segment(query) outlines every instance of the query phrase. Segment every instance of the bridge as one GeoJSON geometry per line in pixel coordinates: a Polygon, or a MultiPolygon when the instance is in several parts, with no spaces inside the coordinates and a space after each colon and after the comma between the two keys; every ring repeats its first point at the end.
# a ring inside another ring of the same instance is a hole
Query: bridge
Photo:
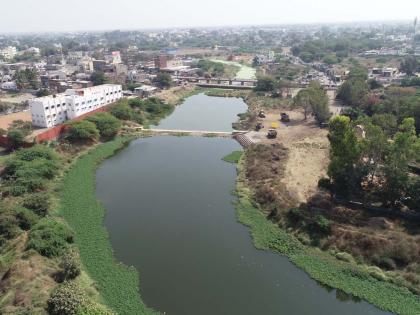
{"type": "Polygon", "coordinates": [[[254,142],[247,134],[250,132],[247,130],[221,131],[194,130],[163,129],[144,129],[141,127],[134,127],[129,129],[151,135],[165,135],[182,136],[186,135],[193,136],[216,137],[234,138],[236,140],[244,147],[246,147],[253,144],[254,142]]]}
{"type": "Polygon", "coordinates": [[[257,80],[252,79],[226,78],[211,78],[201,77],[181,76],[177,76],[177,79],[190,82],[195,84],[201,87],[219,88],[242,89],[251,89],[255,88],[255,83],[256,85],[257,80]]]}
{"type": "Polygon", "coordinates": [[[184,134],[198,136],[210,136],[229,137],[241,134],[244,134],[248,132],[247,130],[222,131],[199,130],[191,130],[169,129],[145,129],[141,127],[135,127],[130,129],[133,130],[140,132],[144,132],[152,134],[173,135],[182,135],[184,134]]]}

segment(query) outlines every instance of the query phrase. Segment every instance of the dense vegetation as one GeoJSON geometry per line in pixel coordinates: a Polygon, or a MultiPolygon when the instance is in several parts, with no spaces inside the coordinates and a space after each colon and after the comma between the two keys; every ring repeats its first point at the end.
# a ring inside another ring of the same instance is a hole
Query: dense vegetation
{"type": "Polygon", "coordinates": [[[88,273],[97,283],[100,292],[107,304],[120,314],[142,314],[151,313],[139,299],[139,277],[136,270],[122,265],[115,261],[106,230],[103,224],[104,209],[95,198],[95,179],[94,172],[98,163],[102,160],[110,156],[127,143],[131,139],[121,137],[98,147],[79,159],[65,176],[63,183],[60,212],[73,229],[75,233],[75,241],[79,248],[82,261],[88,273]]]}
{"type": "Polygon", "coordinates": [[[73,300],[71,308],[68,308],[70,299],[58,299],[52,295],[55,306],[49,310],[51,314],[58,314],[54,311],[58,306],[60,315],[71,315],[81,314],[82,309],[87,314],[98,314],[90,313],[96,309],[102,309],[103,314],[111,314],[107,309],[98,305],[94,294],[86,295],[86,289],[79,279],[81,272],[80,262],[74,244],[74,232],[67,224],[55,215],[53,196],[51,189],[55,179],[60,172],[59,165],[63,165],[62,157],[52,148],[44,145],[37,145],[30,148],[18,150],[6,160],[0,189],[3,199],[0,205],[0,269],[2,280],[1,284],[4,295],[1,300],[0,307],[0,312],[7,314],[41,314],[45,313],[46,303],[50,290],[55,287],[60,288],[59,282],[68,281],[69,286],[76,288],[85,295],[84,300],[73,300]],[[27,262],[30,266],[31,272],[30,280],[26,278],[25,271],[20,271],[21,265],[27,262]],[[14,273],[22,279],[14,279],[14,273]],[[16,302],[17,300],[29,302],[16,302]]]}
{"type": "Polygon", "coordinates": [[[117,104],[111,109],[110,113],[117,118],[121,120],[133,121],[146,126],[150,124],[155,124],[157,121],[171,113],[174,109],[174,106],[170,104],[164,102],[158,98],[152,97],[144,100],[138,99],[123,99],[117,102],[117,104]]]}
{"type": "Polygon", "coordinates": [[[198,69],[199,67],[198,75],[204,77],[224,77],[233,78],[239,69],[237,66],[225,63],[213,61],[205,59],[200,59],[197,65],[198,69]]]}
{"type": "Polygon", "coordinates": [[[135,99],[130,100],[122,99],[112,108],[110,113],[97,113],[84,120],[72,121],[66,124],[64,137],[48,144],[38,145],[25,149],[18,149],[23,143],[23,139],[31,130],[29,125],[21,121],[14,121],[8,133],[17,132],[16,141],[9,149],[14,150],[9,158],[3,159],[2,179],[0,189],[4,202],[0,203],[0,270],[2,290],[7,293],[0,300],[0,312],[11,313],[26,312],[30,314],[43,314],[47,311],[51,314],[70,315],[115,314],[107,307],[100,305],[105,303],[120,314],[140,314],[154,313],[143,305],[138,292],[138,273],[133,269],[123,266],[114,260],[105,229],[102,225],[103,209],[97,202],[94,195],[95,183],[93,171],[99,161],[111,155],[131,139],[119,137],[98,147],[78,160],[67,174],[69,164],[90,146],[97,145],[98,141],[107,141],[119,134],[123,124],[125,129],[135,122],[148,123],[155,122],[172,111],[174,107],[155,98],[145,100],[135,99]],[[36,274],[31,278],[19,271],[26,263],[30,264],[36,274]],[[16,299],[32,300],[31,304],[16,304],[16,299]],[[58,189],[58,182],[65,171],[62,190],[58,189]],[[63,221],[57,214],[61,215],[67,220],[63,221]],[[41,286],[41,292],[34,292],[41,286]]]}
{"type": "MultiPolygon", "coordinates": [[[[293,263],[304,270],[314,279],[330,287],[337,288],[348,294],[367,300],[383,309],[400,314],[417,314],[420,307],[420,298],[408,290],[399,286],[401,282],[396,282],[378,268],[355,263],[351,255],[335,250],[323,252],[311,246],[300,236],[296,237],[283,227],[273,223],[264,216],[264,212],[272,208],[273,203],[266,203],[263,209],[259,209],[253,200],[258,199],[257,192],[249,189],[245,176],[249,179],[250,173],[257,171],[247,168],[252,164],[244,163],[246,159],[253,158],[248,156],[257,153],[252,150],[246,152],[245,157],[239,162],[239,175],[237,185],[237,193],[238,199],[237,212],[240,222],[250,227],[255,246],[260,249],[273,250],[288,256],[293,263]]],[[[314,222],[318,221],[316,229],[318,234],[319,227],[328,227],[328,222],[325,218],[319,217],[314,222]]],[[[255,165],[251,168],[260,168],[256,176],[262,176],[261,181],[265,178],[261,168],[255,165]]],[[[264,186],[260,186],[257,190],[264,190],[264,186]]]]}

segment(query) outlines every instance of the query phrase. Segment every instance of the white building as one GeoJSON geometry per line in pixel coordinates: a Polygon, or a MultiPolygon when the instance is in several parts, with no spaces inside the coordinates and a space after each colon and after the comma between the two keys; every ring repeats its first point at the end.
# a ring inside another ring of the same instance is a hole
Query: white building
{"type": "Polygon", "coordinates": [[[122,85],[105,84],[103,85],[76,90],[72,89],[68,90],[64,93],[37,98],[29,101],[31,112],[33,125],[39,127],[52,127],[61,124],[67,120],[70,120],[112,103],[122,98],[122,85]]]}
{"type": "Polygon", "coordinates": [[[5,48],[0,50],[0,56],[1,56],[6,60],[11,60],[16,56],[17,52],[17,51],[16,47],[12,46],[9,46],[5,48]]]}

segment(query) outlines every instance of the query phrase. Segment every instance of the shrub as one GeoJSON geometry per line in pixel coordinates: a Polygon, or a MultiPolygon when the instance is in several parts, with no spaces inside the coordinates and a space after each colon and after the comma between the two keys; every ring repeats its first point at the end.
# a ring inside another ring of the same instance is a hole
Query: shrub
{"type": "Polygon", "coordinates": [[[131,120],[134,116],[134,112],[133,110],[128,104],[124,103],[119,103],[110,110],[111,114],[117,118],[123,120],[131,120]]]}
{"type": "Polygon", "coordinates": [[[293,208],[289,210],[288,214],[288,218],[291,223],[296,224],[303,220],[304,220],[304,216],[301,209],[297,208],[293,208]]]}
{"type": "Polygon", "coordinates": [[[103,306],[97,303],[94,303],[90,301],[86,303],[79,309],[78,315],[115,315],[115,313],[114,313],[103,306]]]}
{"type": "Polygon", "coordinates": [[[37,145],[27,149],[22,149],[16,152],[16,158],[23,161],[32,161],[41,158],[48,160],[56,160],[60,159],[56,152],[52,149],[46,146],[42,145],[37,145]]]}
{"type": "Polygon", "coordinates": [[[98,139],[99,137],[99,132],[95,124],[89,121],[85,120],[80,120],[82,121],[72,121],[66,124],[67,126],[67,139],[68,139],[73,142],[82,141],[93,141],[98,139]]]}
{"type": "Polygon", "coordinates": [[[118,132],[121,127],[121,122],[116,118],[112,115],[108,113],[98,113],[87,118],[87,120],[95,124],[101,136],[107,138],[111,138],[115,136],[118,132]]]}
{"type": "Polygon", "coordinates": [[[339,252],[335,254],[335,257],[339,260],[351,263],[354,263],[355,261],[352,255],[348,253],[344,252],[339,252]]]}
{"type": "Polygon", "coordinates": [[[328,190],[331,190],[332,186],[331,182],[329,178],[323,178],[319,179],[318,183],[318,187],[321,188],[328,190]]]}
{"type": "Polygon", "coordinates": [[[38,193],[30,195],[24,199],[23,204],[24,207],[31,210],[40,216],[44,216],[47,214],[50,207],[50,198],[48,194],[44,193],[38,193]]]}
{"type": "Polygon", "coordinates": [[[16,196],[21,195],[27,192],[31,192],[44,187],[45,183],[45,179],[51,179],[57,174],[59,167],[59,157],[53,149],[39,145],[32,148],[19,150],[14,157],[7,160],[5,164],[4,177],[7,188],[6,190],[11,194],[16,196]]]}
{"type": "Polygon", "coordinates": [[[60,274],[60,279],[61,281],[70,280],[75,278],[80,275],[81,270],[80,259],[76,252],[73,250],[68,250],[63,256],[61,261],[59,265],[61,269],[60,274]]]}
{"type": "Polygon", "coordinates": [[[7,239],[11,239],[16,237],[19,233],[20,232],[18,220],[13,216],[9,214],[3,215],[5,216],[0,217],[0,235],[6,238],[7,239]]]}
{"type": "Polygon", "coordinates": [[[81,289],[75,284],[71,282],[65,282],[57,287],[52,293],[48,301],[48,310],[49,314],[54,315],[76,315],[82,307],[85,302],[86,302],[86,298],[81,289]]]}
{"type": "Polygon", "coordinates": [[[71,230],[64,224],[60,222],[47,219],[43,219],[34,226],[29,235],[28,248],[35,250],[42,255],[48,257],[58,256],[62,254],[67,247],[69,243],[73,243],[73,234],[71,230]]]}
{"type": "Polygon", "coordinates": [[[16,149],[22,146],[24,142],[24,137],[25,139],[23,132],[19,130],[12,130],[7,133],[7,136],[9,140],[8,144],[8,148],[12,150],[16,149]]]}
{"type": "Polygon", "coordinates": [[[318,232],[322,234],[329,234],[331,231],[331,226],[330,221],[323,216],[321,215],[317,215],[312,225],[312,228],[316,231],[314,232],[318,232]]]}
{"type": "Polygon", "coordinates": [[[23,207],[19,207],[15,209],[15,215],[18,222],[19,226],[22,230],[30,230],[39,220],[39,218],[37,214],[36,214],[32,211],[23,207]]]}
{"type": "Polygon", "coordinates": [[[13,196],[20,196],[26,193],[27,192],[27,188],[21,185],[13,185],[9,187],[5,190],[13,196]]]}

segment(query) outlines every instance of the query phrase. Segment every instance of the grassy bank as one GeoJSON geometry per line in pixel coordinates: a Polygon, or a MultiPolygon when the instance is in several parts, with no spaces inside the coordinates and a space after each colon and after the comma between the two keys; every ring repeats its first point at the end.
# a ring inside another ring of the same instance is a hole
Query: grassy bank
{"type": "Polygon", "coordinates": [[[128,267],[119,263],[115,260],[106,229],[103,225],[103,219],[105,211],[95,196],[95,170],[99,162],[113,155],[118,150],[123,148],[132,138],[119,137],[112,141],[100,145],[78,159],[65,176],[63,182],[61,197],[60,212],[75,232],[75,241],[80,251],[81,260],[91,278],[96,282],[100,293],[106,304],[119,314],[155,314],[152,310],[148,309],[141,300],[139,293],[139,274],[133,267],[128,267]]]}
{"type": "Polygon", "coordinates": [[[238,167],[237,196],[238,194],[237,213],[239,221],[250,228],[255,246],[260,249],[273,250],[287,256],[296,265],[308,273],[310,277],[328,286],[339,289],[347,293],[363,299],[385,310],[400,314],[412,315],[420,314],[420,298],[405,288],[397,286],[389,282],[380,280],[381,276],[374,268],[338,260],[327,252],[323,252],[315,248],[304,245],[295,237],[267,219],[258,206],[253,202],[252,193],[246,186],[244,174],[244,159],[240,159],[238,167]]]}
{"type": "Polygon", "coordinates": [[[243,151],[233,151],[233,152],[229,154],[222,158],[223,161],[231,163],[238,163],[243,153],[243,151]]]}

